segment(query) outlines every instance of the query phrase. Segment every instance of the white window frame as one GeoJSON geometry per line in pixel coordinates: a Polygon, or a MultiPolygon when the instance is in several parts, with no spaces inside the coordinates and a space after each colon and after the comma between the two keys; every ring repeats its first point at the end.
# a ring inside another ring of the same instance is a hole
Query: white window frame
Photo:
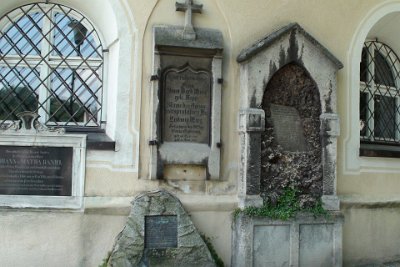
{"type": "MultiPolygon", "coordinates": [[[[400,66],[398,61],[394,57],[396,55],[392,48],[386,44],[375,40],[370,40],[377,45],[372,45],[365,49],[368,49],[366,67],[368,70],[366,74],[369,87],[366,82],[360,81],[360,93],[367,93],[367,99],[368,108],[366,118],[371,118],[364,122],[362,122],[360,117],[360,126],[364,123],[366,124],[367,131],[365,136],[360,136],[361,142],[367,140],[372,142],[377,141],[389,141],[385,138],[374,136],[375,123],[373,114],[375,113],[375,96],[384,96],[388,90],[394,95],[396,111],[395,111],[395,121],[396,125],[400,125],[400,118],[398,110],[400,109],[400,103],[399,88],[400,82],[398,76],[396,73],[400,66]],[[375,75],[375,53],[377,48],[379,52],[385,59],[389,56],[395,64],[394,67],[389,61],[387,63],[391,69],[395,85],[395,87],[392,86],[376,84],[374,79],[370,77],[375,75]],[[391,50],[392,54],[387,53],[385,49],[380,49],[385,46],[391,50]],[[374,88],[370,90],[368,87],[374,88]],[[370,93],[374,91],[374,95],[370,93]]],[[[395,128],[395,137],[388,140],[394,142],[399,141],[400,137],[400,131],[395,128]]]]}
{"type": "Polygon", "coordinates": [[[342,112],[342,126],[340,146],[341,146],[338,165],[341,169],[342,175],[360,175],[360,173],[377,173],[398,174],[400,171],[400,159],[396,158],[364,157],[360,156],[360,118],[359,111],[360,89],[360,66],[362,50],[364,43],[367,38],[370,31],[380,20],[386,16],[396,12],[400,12],[400,2],[388,1],[378,3],[371,8],[360,21],[348,46],[349,48],[346,56],[347,60],[345,65],[348,66],[345,73],[341,79],[344,87],[341,99],[343,104],[344,109],[342,112]]]}
{"type": "MultiPolygon", "coordinates": [[[[100,129],[105,127],[104,123],[106,119],[105,93],[104,67],[105,61],[103,54],[103,58],[86,58],[84,60],[79,57],[70,56],[63,59],[59,56],[49,52],[51,48],[50,44],[54,42],[54,29],[49,31],[52,22],[49,18],[54,19],[55,13],[60,12],[62,14],[66,13],[60,9],[58,4],[48,3],[36,3],[40,5],[45,13],[49,12],[50,7],[55,6],[48,14],[50,16],[44,16],[42,28],[44,33],[48,32],[47,40],[50,40],[50,43],[43,37],[41,41],[41,55],[24,55],[22,63],[20,55],[6,55],[2,58],[8,63],[6,64],[2,59],[0,62],[0,67],[12,68],[13,67],[26,67],[30,68],[34,66],[39,69],[41,80],[45,80],[45,84],[41,84],[38,91],[39,98],[37,103],[46,103],[45,110],[50,110],[50,101],[46,101],[49,95],[49,88],[51,88],[51,76],[49,76],[51,68],[76,70],[85,60],[84,66],[91,68],[96,69],[102,66],[99,70],[99,74],[102,78],[102,88],[99,97],[101,100],[101,112],[98,113],[97,124],[87,123],[86,121],[75,123],[60,123],[64,126],[83,126],[84,129],[96,128],[100,129]]],[[[74,9],[66,6],[61,6],[72,11],[67,16],[78,20],[82,17],[86,18],[82,22],[83,26],[88,29],[89,32],[93,30],[93,36],[95,44],[102,44],[96,29],[90,24],[85,16],[74,9]]],[[[48,121],[49,115],[44,109],[39,107],[37,112],[40,116],[39,121],[44,124],[51,126],[57,126],[57,122],[48,121]]],[[[35,3],[17,7],[17,8],[5,14],[15,21],[26,15],[20,9],[35,3]]],[[[2,29],[6,29],[12,26],[12,22],[8,21],[5,25],[0,25],[2,29]]],[[[31,9],[28,13],[39,12],[43,12],[36,7],[31,9]]]]}

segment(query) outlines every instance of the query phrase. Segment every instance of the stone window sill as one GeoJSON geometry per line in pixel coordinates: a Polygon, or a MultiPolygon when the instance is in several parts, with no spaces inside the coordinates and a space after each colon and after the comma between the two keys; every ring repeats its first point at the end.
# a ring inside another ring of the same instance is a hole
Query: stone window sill
{"type": "Polygon", "coordinates": [[[363,157],[377,157],[396,158],[400,158],[400,146],[396,145],[392,145],[375,143],[364,143],[364,142],[360,144],[360,148],[359,155],[363,157]]]}
{"type": "Polygon", "coordinates": [[[115,141],[114,141],[109,137],[107,135],[104,131],[100,130],[100,131],[87,132],[83,131],[79,131],[69,130],[67,128],[67,133],[80,133],[87,134],[87,149],[90,150],[102,150],[115,151],[115,141]]]}
{"type": "Polygon", "coordinates": [[[115,141],[114,141],[104,133],[90,133],[88,134],[87,135],[87,149],[92,150],[104,150],[115,151],[115,141]]]}

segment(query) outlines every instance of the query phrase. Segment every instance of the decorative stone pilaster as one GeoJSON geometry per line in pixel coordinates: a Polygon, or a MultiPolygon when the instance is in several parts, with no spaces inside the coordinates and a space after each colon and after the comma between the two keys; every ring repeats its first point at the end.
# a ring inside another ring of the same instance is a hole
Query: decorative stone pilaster
{"type": "Polygon", "coordinates": [[[239,206],[242,208],[248,206],[261,206],[263,202],[260,196],[260,177],[261,149],[260,145],[262,132],[265,130],[265,117],[264,110],[253,108],[244,109],[239,111],[239,127],[241,147],[243,148],[241,151],[240,172],[238,184],[238,190],[239,206]]]}
{"type": "Polygon", "coordinates": [[[337,138],[340,133],[339,117],[334,113],[324,113],[320,115],[321,125],[321,140],[322,150],[323,184],[323,194],[322,198],[323,204],[325,209],[330,210],[339,210],[340,206],[339,199],[336,194],[336,184],[337,170],[336,166],[337,148],[337,138]]]}

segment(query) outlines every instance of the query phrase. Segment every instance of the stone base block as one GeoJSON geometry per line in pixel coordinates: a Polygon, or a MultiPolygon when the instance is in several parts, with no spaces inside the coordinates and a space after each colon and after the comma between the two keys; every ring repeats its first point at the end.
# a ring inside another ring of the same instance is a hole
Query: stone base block
{"type": "Polygon", "coordinates": [[[258,195],[248,195],[246,196],[239,196],[238,199],[238,207],[242,209],[246,208],[247,207],[261,207],[263,204],[263,199],[258,195]]]}
{"type": "Polygon", "coordinates": [[[302,267],[333,266],[337,267],[342,266],[342,230],[343,218],[341,214],[337,213],[331,213],[331,215],[323,218],[315,218],[310,214],[302,214],[291,220],[286,221],[274,220],[267,218],[251,218],[242,214],[237,217],[233,223],[233,229],[232,266],[252,266],[256,267],[267,266],[285,266],[302,267]]]}
{"type": "Polygon", "coordinates": [[[340,209],[340,201],[338,197],[339,196],[333,195],[323,195],[321,198],[323,204],[323,208],[330,211],[339,211],[340,209]]]}

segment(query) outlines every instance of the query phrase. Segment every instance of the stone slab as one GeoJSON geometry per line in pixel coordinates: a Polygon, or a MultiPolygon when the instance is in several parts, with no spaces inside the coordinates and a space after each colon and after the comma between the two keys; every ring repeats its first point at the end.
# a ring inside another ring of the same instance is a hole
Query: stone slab
{"type": "Polygon", "coordinates": [[[72,157],[73,151],[72,147],[41,147],[19,146],[0,146],[0,194],[9,195],[37,195],[60,196],[70,196],[72,192],[72,157]]]}
{"type": "Polygon", "coordinates": [[[158,46],[181,47],[189,48],[206,49],[213,49],[217,50],[222,51],[224,47],[223,37],[221,32],[213,29],[195,28],[196,34],[197,36],[195,40],[188,40],[184,39],[182,34],[184,28],[180,26],[162,25],[158,25],[153,28],[154,34],[155,45],[158,46]]]}
{"type": "Polygon", "coordinates": [[[300,225],[299,238],[300,242],[299,259],[299,267],[307,267],[330,266],[334,266],[334,243],[332,242],[333,238],[334,228],[333,224],[316,225],[310,224],[300,225]]]}
{"type": "Polygon", "coordinates": [[[284,225],[281,226],[277,225],[273,225],[269,226],[254,226],[253,253],[253,267],[262,267],[279,266],[286,267],[290,266],[290,226],[284,225]]]}
{"type": "Polygon", "coordinates": [[[163,126],[162,124],[163,141],[168,142],[188,142],[209,144],[210,140],[211,101],[211,76],[209,72],[193,69],[188,65],[180,69],[173,68],[165,71],[163,78],[163,86],[162,91],[164,96],[163,107],[163,126]]]}
{"type": "Polygon", "coordinates": [[[302,123],[299,113],[294,107],[272,104],[270,106],[271,115],[271,119],[273,123],[274,128],[274,132],[277,143],[282,146],[285,151],[298,152],[303,152],[307,150],[302,123]]]}

